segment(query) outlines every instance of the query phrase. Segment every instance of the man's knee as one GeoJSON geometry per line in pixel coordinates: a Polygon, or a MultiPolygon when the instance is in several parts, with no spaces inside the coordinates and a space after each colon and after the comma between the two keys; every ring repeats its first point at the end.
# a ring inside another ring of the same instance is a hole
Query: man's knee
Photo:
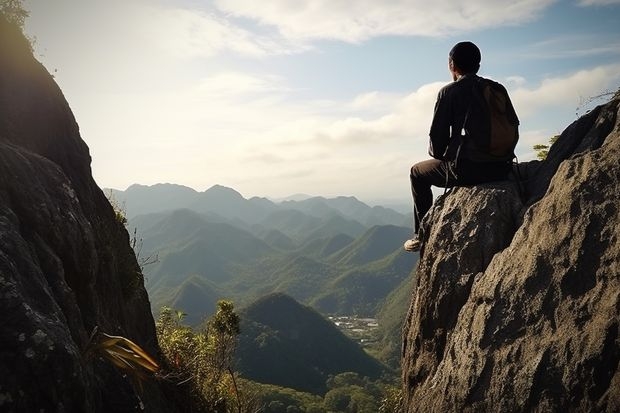
{"type": "Polygon", "coordinates": [[[410,176],[412,179],[422,177],[426,172],[425,162],[420,162],[415,164],[410,168],[410,176]]]}

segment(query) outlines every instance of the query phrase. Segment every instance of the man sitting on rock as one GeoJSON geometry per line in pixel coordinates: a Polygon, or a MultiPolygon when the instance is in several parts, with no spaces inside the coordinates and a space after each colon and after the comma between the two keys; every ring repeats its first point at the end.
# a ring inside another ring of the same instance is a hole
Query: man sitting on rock
{"type": "Polygon", "coordinates": [[[479,48],[471,42],[458,42],[449,53],[449,69],[452,75],[453,82],[439,90],[430,131],[430,141],[429,154],[434,158],[414,164],[410,171],[410,177],[414,208],[414,237],[404,243],[404,249],[411,252],[418,251],[421,247],[422,241],[420,225],[421,220],[431,207],[433,202],[432,186],[449,188],[459,185],[470,185],[506,179],[511,169],[514,150],[518,136],[518,119],[505,88],[497,82],[482,78],[477,75],[480,66],[481,54],[479,48]]]}

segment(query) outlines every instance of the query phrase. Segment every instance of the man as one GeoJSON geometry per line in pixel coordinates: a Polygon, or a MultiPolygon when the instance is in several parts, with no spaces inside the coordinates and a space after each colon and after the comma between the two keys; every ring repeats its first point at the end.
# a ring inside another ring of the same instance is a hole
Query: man
{"type": "Polygon", "coordinates": [[[458,42],[449,53],[449,67],[453,82],[442,88],[438,95],[430,131],[430,141],[429,154],[434,158],[414,164],[410,171],[410,177],[414,208],[414,237],[404,243],[404,249],[411,252],[420,250],[421,246],[420,221],[432,206],[433,198],[431,186],[450,188],[459,185],[470,185],[506,179],[511,170],[514,153],[514,145],[518,136],[517,128],[518,119],[505,88],[499,84],[476,75],[480,67],[481,53],[477,46],[470,42],[458,42]],[[506,96],[502,104],[510,123],[514,125],[514,142],[501,152],[493,151],[481,143],[483,134],[489,135],[489,125],[485,129],[478,105],[472,104],[483,95],[477,91],[482,81],[492,83],[506,96]]]}

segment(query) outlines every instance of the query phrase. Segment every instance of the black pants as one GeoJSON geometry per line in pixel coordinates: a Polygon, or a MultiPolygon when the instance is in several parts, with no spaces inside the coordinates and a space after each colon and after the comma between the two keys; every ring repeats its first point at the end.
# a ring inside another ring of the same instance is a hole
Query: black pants
{"type": "Polygon", "coordinates": [[[410,177],[414,208],[414,228],[415,234],[419,233],[421,220],[431,207],[433,202],[432,186],[451,188],[455,186],[465,186],[501,180],[506,179],[511,169],[511,162],[473,162],[460,158],[456,167],[449,162],[431,159],[413,165],[410,172],[410,177]]]}

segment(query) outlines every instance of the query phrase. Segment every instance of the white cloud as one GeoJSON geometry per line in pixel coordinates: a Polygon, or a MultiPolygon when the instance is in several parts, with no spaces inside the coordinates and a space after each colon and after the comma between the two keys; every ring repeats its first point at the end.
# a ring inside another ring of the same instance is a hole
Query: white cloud
{"type": "Polygon", "coordinates": [[[561,77],[544,79],[538,87],[532,89],[524,87],[520,87],[511,91],[512,100],[520,116],[529,116],[546,107],[553,106],[564,106],[569,103],[576,106],[584,99],[598,95],[610,88],[616,90],[620,85],[620,64],[613,64],[580,71],[561,77]]]}
{"type": "Polygon", "coordinates": [[[607,34],[566,34],[559,36],[552,37],[536,43],[527,45],[526,50],[520,53],[520,57],[543,59],[574,58],[617,55],[620,54],[620,45],[615,34],[609,33],[607,34]]]}
{"type": "Polygon", "coordinates": [[[286,92],[287,88],[281,85],[282,80],[274,76],[258,76],[240,72],[232,72],[228,71],[219,73],[215,75],[202,79],[197,89],[199,93],[203,93],[211,99],[223,99],[236,98],[243,99],[248,97],[249,95],[256,96],[261,94],[279,92],[286,92]]]}
{"type": "Polygon", "coordinates": [[[350,42],[360,42],[376,36],[389,35],[405,35],[438,36],[507,25],[517,24],[534,19],[547,7],[555,0],[473,0],[465,3],[445,0],[430,1],[418,0],[394,0],[390,1],[360,0],[356,1],[344,0],[303,0],[292,2],[288,0],[263,0],[257,8],[255,0],[216,0],[217,7],[224,12],[237,16],[253,19],[264,25],[276,27],[282,35],[289,39],[335,39],[350,42]]]}
{"type": "Polygon", "coordinates": [[[189,9],[156,7],[142,6],[144,10],[139,29],[144,36],[146,41],[158,46],[173,55],[186,58],[209,57],[222,53],[230,53],[254,57],[262,57],[270,55],[285,54],[307,49],[307,47],[299,44],[294,44],[280,36],[263,36],[234,24],[231,20],[212,11],[189,9]]]}
{"type": "Polygon", "coordinates": [[[620,0],[580,0],[577,2],[579,6],[587,7],[588,6],[606,6],[611,5],[620,4],[620,0]]]}

